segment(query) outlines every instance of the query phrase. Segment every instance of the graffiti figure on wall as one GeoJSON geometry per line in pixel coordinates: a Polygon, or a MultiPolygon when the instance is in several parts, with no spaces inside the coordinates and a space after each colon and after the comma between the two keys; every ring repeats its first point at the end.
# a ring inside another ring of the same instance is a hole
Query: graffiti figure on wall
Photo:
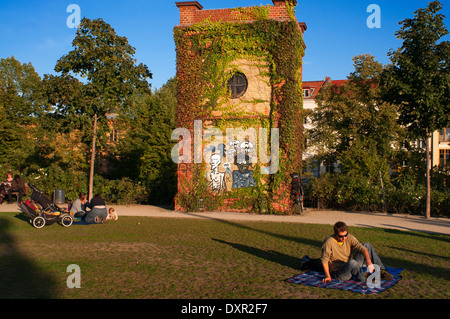
{"type": "Polygon", "coordinates": [[[239,168],[233,171],[233,181],[232,188],[243,188],[255,186],[255,182],[253,176],[253,172],[249,169],[251,165],[250,159],[248,155],[244,155],[242,159],[237,155],[235,158],[234,164],[239,168]]]}
{"type": "Polygon", "coordinates": [[[253,143],[247,141],[241,142],[237,140],[232,140],[230,143],[230,147],[227,151],[224,144],[220,144],[218,148],[214,147],[210,150],[212,154],[209,159],[210,170],[207,174],[207,178],[209,181],[210,190],[216,193],[220,193],[227,191],[229,183],[228,183],[232,178],[232,188],[245,188],[255,186],[255,182],[251,168],[252,164],[252,157],[255,151],[253,143]],[[231,163],[226,162],[227,154],[228,152],[228,158],[233,159],[233,163],[237,168],[237,170],[231,171],[231,163]]]}
{"type": "Polygon", "coordinates": [[[225,172],[221,172],[219,171],[219,167],[222,162],[222,158],[220,154],[215,153],[211,155],[210,160],[211,170],[209,173],[211,189],[214,192],[221,192],[221,191],[226,189],[225,176],[225,172]]]}
{"type": "Polygon", "coordinates": [[[249,170],[252,164],[251,157],[254,153],[254,144],[248,141],[240,142],[234,139],[230,144],[230,152],[234,157],[234,163],[238,168],[238,170],[234,170],[232,174],[233,181],[232,188],[243,188],[255,186],[255,181],[253,177],[253,171],[249,170]]]}
{"type": "Polygon", "coordinates": [[[227,184],[231,178],[231,172],[229,163],[223,163],[223,159],[225,156],[226,149],[224,144],[220,144],[217,148],[213,147],[209,150],[212,153],[209,160],[210,170],[207,174],[207,178],[209,181],[209,186],[212,191],[216,193],[220,193],[227,190],[227,184]],[[221,171],[220,166],[222,165],[223,169],[221,171]]]}

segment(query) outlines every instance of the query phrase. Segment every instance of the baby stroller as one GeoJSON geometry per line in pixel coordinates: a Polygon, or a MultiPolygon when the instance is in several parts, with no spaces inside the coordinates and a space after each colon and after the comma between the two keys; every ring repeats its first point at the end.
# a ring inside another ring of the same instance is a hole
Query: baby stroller
{"type": "Polygon", "coordinates": [[[31,198],[29,198],[24,202],[18,205],[21,209],[30,219],[30,223],[36,228],[41,228],[46,225],[50,225],[58,221],[62,226],[66,227],[70,227],[73,223],[73,219],[70,215],[69,211],[59,207],[55,204],[44,194],[34,185],[29,185],[29,187],[32,191],[31,198]]]}

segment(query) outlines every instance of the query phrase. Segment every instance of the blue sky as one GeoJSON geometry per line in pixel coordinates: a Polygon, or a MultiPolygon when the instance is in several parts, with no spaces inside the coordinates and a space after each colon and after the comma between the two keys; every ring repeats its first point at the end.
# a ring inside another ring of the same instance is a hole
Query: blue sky
{"type": "MultiPolygon", "coordinates": [[[[170,78],[175,76],[176,57],[173,36],[173,27],[179,24],[179,11],[173,0],[130,0],[126,1],[108,0],[0,0],[0,58],[13,56],[23,63],[31,62],[41,76],[47,73],[52,73],[57,60],[72,49],[71,43],[75,36],[76,29],[67,27],[66,22],[71,13],[66,11],[69,4],[77,4],[81,10],[81,18],[86,17],[92,19],[101,18],[111,25],[120,36],[126,36],[132,46],[136,48],[136,59],[149,67],[153,74],[153,78],[150,82],[153,88],[159,88],[170,78]]],[[[400,27],[399,22],[406,18],[412,18],[415,10],[427,7],[429,0],[348,0],[342,1],[320,0],[299,0],[296,9],[296,15],[299,22],[305,22],[308,28],[303,37],[307,47],[304,62],[303,81],[321,80],[328,76],[334,79],[345,79],[353,70],[352,57],[359,54],[371,53],[379,62],[385,64],[389,62],[387,54],[390,49],[397,49],[402,43],[393,36],[400,27]],[[366,22],[371,13],[366,11],[370,4],[376,4],[380,7],[381,28],[369,28],[366,22]]],[[[271,0],[199,0],[205,9],[213,9],[273,4],[271,0]]],[[[441,12],[447,17],[445,21],[448,29],[450,15],[450,5],[447,0],[440,0],[444,7],[441,12]]]]}

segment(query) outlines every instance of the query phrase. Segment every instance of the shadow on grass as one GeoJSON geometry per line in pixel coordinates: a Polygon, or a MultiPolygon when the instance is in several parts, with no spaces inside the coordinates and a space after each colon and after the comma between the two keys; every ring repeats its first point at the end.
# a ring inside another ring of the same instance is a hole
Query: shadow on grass
{"type": "Polygon", "coordinates": [[[2,273],[0,283],[0,299],[41,299],[56,298],[55,291],[56,283],[53,277],[42,270],[29,258],[22,253],[16,243],[15,239],[10,233],[10,221],[5,218],[0,218],[0,246],[4,246],[0,251],[0,268],[2,273]]]}
{"type": "MultiPolygon", "coordinates": [[[[283,266],[289,267],[295,270],[299,270],[299,259],[285,254],[270,250],[268,251],[253,247],[237,243],[233,243],[218,239],[212,238],[214,241],[231,246],[232,247],[241,251],[272,262],[277,263],[283,266]]],[[[408,260],[401,260],[390,257],[384,257],[382,262],[386,265],[392,267],[404,268],[409,271],[421,274],[430,275],[439,279],[450,280],[448,269],[440,267],[426,265],[408,260]]]]}
{"type": "Polygon", "coordinates": [[[394,234],[398,234],[415,236],[421,238],[431,239],[448,243],[450,243],[450,236],[444,234],[430,233],[420,232],[408,229],[409,228],[405,228],[404,227],[405,231],[392,229],[387,229],[387,228],[383,230],[387,233],[394,234]]]}
{"type": "Polygon", "coordinates": [[[408,249],[402,248],[397,247],[389,246],[389,248],[403,251],[407,252],[411,254],[415,254],[419,255],[426,256],[432,259],[441,259],[445,261],[450,261],[450,257],[439,255],[422,252],[412,250],[408,249]]]}
{"type": "Polygon", "coordinates": [[[268,251],[253,247],[241,244],[228,242],[223,240],[212,238],[212,240],[224,244],[228,245],[234,248],[263,259],[288,267],[298,270],[299,260],[297,257],[293,257],[285,254],[270,250],[268,251]]]}
{"type": "Polygon", "coordinates": [[[30,218],[29,217],[24,214],[26,213],[21,212],[17,214],[13,217],[16,218],[22,221],[29,222],[30,218]]]}
{"type": "Polygon", "coordinates": [[[290,236],[281,234],[279,234],[268,231],[255,228],[223,219],[191,213],[185,213],[193,216],[216,221],[232,226],[247,230],[254,231],[266,235],[281,239],[298,243],[316,247],[321,248],[323,244],[323,241],[299,237],[290,236]]]}
{"type": "MultiPolygon", "coordinates": [[[[383,256],[382,260],[385,265],[398,268],[404,268],[408,270],[419,274],[430,275],[438,279],[450,280],[450,274],[447,267],[443,267],[423,264],[412,259],[408,260],[395,258],[395,253],[394,256],[383,256]]],[[[294,257],[273,251],[268,251],[238,243],[233,243],[218,239],[213,239],[214,241],[229,245],[234,248],[263,259],[298,270],[299,262],[299,257],[294,257]]],[[[254,228],[244,225],[216,218],[203,216],[205,218],[214,220],[247,230],[255,231],[267,235],[273,236],[277,238],[321,248],[323,243],[322,241],[311,239],[284,235],[254,228]]],[[[439,240],[444,242],[448,242],[447,235],[431,234],[424,234],[412,232],[408,232],[397,230],[387,229],[384,231],[397,235],[410,235],[422,237],[428,239],[439,240]]],[[[409,250],[408,253],[422,255],[433,259],[437,258],[448,262],[449,257],[431,254],[419,251],[409,250]]]]}
{"type": "Polygon", "coordinates": [[[394,267],[404,268],[409,271],[419,274],[429,275],[434,277],[438,279],[450,280],[450,276],[448,268],[444,268],[440,267],[427,265],[409,260],[400,259],[389,257],[384,257],[382,262],[389,266],[394,267]]]}

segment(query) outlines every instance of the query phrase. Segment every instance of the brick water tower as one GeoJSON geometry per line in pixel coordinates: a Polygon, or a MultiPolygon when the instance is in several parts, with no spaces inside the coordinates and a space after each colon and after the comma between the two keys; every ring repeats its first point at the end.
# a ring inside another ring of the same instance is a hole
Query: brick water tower
{"type": "Polygon", "coordinates": [[[172,152],[172,157],[178,164],[178,192],[175,199],[175,210],[180,211],[232,211],[266,213],[291,213],[296,211],[290,192],[290,173],[301,171],[303,130],[302,123],[302,60],[304,53],[303,33],[307,25],[298,22],[295,16],[296,0],[273,0],[271,5],[205,10],[198,1],[175,2],[180,12],[180,24],[174,28],[177,57],[177,128],[172,137],[179,142],[172,152]]]}

